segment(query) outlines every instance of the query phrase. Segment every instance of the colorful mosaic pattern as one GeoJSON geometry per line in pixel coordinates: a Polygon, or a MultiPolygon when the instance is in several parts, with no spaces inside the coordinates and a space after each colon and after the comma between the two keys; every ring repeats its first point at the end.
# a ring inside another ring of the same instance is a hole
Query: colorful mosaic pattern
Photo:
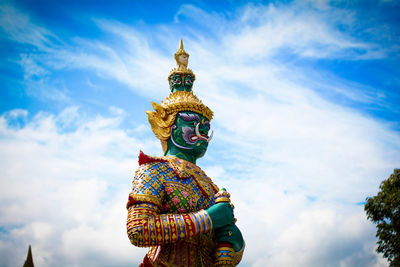
{"type": "Polygon", "coordinates": [[[218,188],[214,185],[209,177],[196,165],[184,160],[171,156],[167,156],[169,157],[164,157],[169,163],[179,177],[182,179],[192,178],[200,190],[203,196],[207,198],[212,197],[218,192],[218,188]]]}
{"type": "Polygon", "coordinates": [[[140,165],[133,180],[133,188],[130,194],[127,206],[137,203],[150,203],[157,206],[167,213],[179,213],[194,212],[202,209],[206,209],[215,203],[214,195],[218,192],[218,187],[212,183],[211,179],[197,166],[189,162],[170,156],[168,157],[154,158],[158,161],[140,165]],[[159,161],[160,159],[165,161],[159,161]]]}
{"type": "Polygon", "coordinates": [[[193,198],[190,193],[190,188],[177,183],[170,183],[165,188],[165,192],[166,192],[164,200],[164,210],[168,210],[169,212],[176,213],[180,213],[180,214],[189,212],[189,211],[193,210],[193,198]]]}
{"type": "Polygon", "coordinates": [[[235,251],[230,247],[218,247],[215,254],[215,266],[228,267],[235,266],[234,263],[234,257],[235,251]]]}
{"type": "Polygon", "coordinates": [[[210,218],[207,213],[203,210],[196,213],[182,214],[164,214],[158,215],[158,208],[151,204],[141,203],[143,204],[133,204],[129,209],[127,224],[128,236],[133,244],[140,247],[144,247],[175,243],[183,239],[189,238],[195,235],[211,231],[212,227],[212,223],[210,218]]]}

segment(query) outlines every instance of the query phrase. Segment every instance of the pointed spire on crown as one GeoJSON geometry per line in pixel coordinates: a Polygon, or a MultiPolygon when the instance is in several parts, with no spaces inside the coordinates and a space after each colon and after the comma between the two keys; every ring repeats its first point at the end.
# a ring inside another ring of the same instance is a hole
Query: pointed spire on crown
{"type": "Polygon", "coordinates": [[[189,54],[184,50],[182,38],[180,41],[179,47],[177,51],[174,55],[176,61],[178,66],[178,70],[186,70],[187,68],[189,56],[189,54]]]}

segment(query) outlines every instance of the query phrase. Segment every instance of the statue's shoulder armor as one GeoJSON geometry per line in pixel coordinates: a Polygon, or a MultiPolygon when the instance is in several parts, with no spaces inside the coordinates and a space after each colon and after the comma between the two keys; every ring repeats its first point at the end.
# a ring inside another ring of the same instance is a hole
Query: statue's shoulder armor
{"type": "Polygon", "coordinates": [[[171,169],[167,161],[157,157],[152,157],[145,154],[141,151],[139,155],[139,166],[135,173],[132,183],[132,190],[129,196],[128,206],[129,206],[135,203],[149,203],[154,204],[159,207],[162,207],[162,201],[165,193],[164,188],[165,179],[170,175],[171,169]]]}

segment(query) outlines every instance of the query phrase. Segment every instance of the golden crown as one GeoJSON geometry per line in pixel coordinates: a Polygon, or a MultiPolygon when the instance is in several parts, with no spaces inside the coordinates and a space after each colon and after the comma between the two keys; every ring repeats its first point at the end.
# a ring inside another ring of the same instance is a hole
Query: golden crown
{"type": "Polygon", "coordinates": [[[192,84],[194,80],[194,75],[191,70],[186,68],[187,66],[189,54],[183,49],[183,43],[181,39],[179,48],[175,55],[178,67],[172,70],[169,76],[169,81],[172,75],[178,75],[182,86],[175,87],[165,101],[162,101],[161,105],[153,102],[152,103],[154,111],[146,111],[153,132],[161,142],[165,153],[167,146],[167,141],[170,135],[170,130],[173,124],[175,123],[178,112],[185,111],[190,111],[198,113],[211,120],[213,116],[213,112],[205,105],[202,102],[197,96],[193,94],[192,88],[192,84]],[[180,55],[185,55],[187,58],[179,58],[180,55]],[[191,79],[187,80],[188,75],[191,79]]]}
{"type": "Polygon", "coordinates": [[[206,106],[202,102],[198,97],[191,92],[181,91],[177,91],[172,93],[167,97],[165,101],[162,101],[162,105],[167,111],[167,113],[173,113],[183,111],[192,111],[201,114],[209,120],[211,120],[213,116],[213,112],[206,106]]]}

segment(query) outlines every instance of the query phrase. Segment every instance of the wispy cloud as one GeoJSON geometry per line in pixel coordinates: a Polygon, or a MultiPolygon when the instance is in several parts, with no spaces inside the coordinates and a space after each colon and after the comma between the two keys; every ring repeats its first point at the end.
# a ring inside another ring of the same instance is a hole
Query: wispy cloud
{"type": "Polygon", "coordinates": [[[375,44],[361,41],[342,32],[338,27],[354,23],[353,12],[327,6],[322,7],[314,4],[302,2],[295,2],[288,5],[279,4],[259,5],[248,4],[241,12],[232,16],[231,20],[217,14],[211,14],[191,5],[185,5],[179,10],[177,20],[181,17],[199,22],[208,29],[214,32],[216,36],[221,36],[224,52],[246,60],[252,61],[282,53],[288,53],[293,56],[316,58],[345,58],[349,60],[365,59],[385,56],[383,51],[375,51],[375,44]]]}
{"type": "Polygon", "coordinates": [[[2,193],[0,199],[0,224],[4,230],[1,234],[0,249],[2,264],[12,265],[20,264],[28,243],[32,244],[35,252],[35,263],[44,266],[57,266],[60,260],[63,264],[76,264],[87,266],[96,266],[105,265],[126,263],[136,256],[139,262],[141,251],[131,251],[126,235],[124,218],[127,214],[124,207],[130,186],[130,178],[137,165],[136,154],[140,148],[154,149],[159,144],[153,140],[138,140],[119,129],[121,117],[117,116],[86,119],[80,116],[76,108],[71,108],[56,116],[45,114],[37,114],[34,119],[23,126],[12,127],[14,121],[27,115],[25,111],[12,111],[0,117],[1,176],[2,193]],[[88,258],[89,254],[96,255],[96,260],[88,258]]]}
{"type": "Polygon", "coordinates": [[[38,48],[43,51],[51,49],[55,42],[60,42],[59,38],[46,28],[39,26],[33,22],[31,20],[29,16],[21,12],[13,6],[1,3],[0,8],[0,26],[5,35],[7,39],[15,41],[19,43],[28,44],[38,48]]]}
{"type": "MultiPolygon", "coordinates": [[[[192,5],[183,5],[176,15],[175,23],[189,29],[188,33],[181,36],[196,54],[198,58],[193,60],[193,68],[197,67],[199,74],[207,66],[215,66],[214,76],[230,76],[230,79],[244,79],[233,74],[239,71],[246,75],[248,70],[252,73],[258,72],[263,76],[269,75],[262,69],[279,70],[279,57],[286,55],[290,57],[331,59],[336,58],[344,58],[348,60],[365,59],[385,56],[385,52],[377,50],[374,44],[362,42],[338,30],[339,18],[341,23],[354,20],[351,12],[335,8],[304,8],[311,6],[299,3],[287,5],[247,5],[239,12],[231,17],[206,12],[192,5]],[[184,25],[183,19],[202,26],[197,30],[184,25]],[[210,39],[205,36],[204,26],[208,32],[214,32],[214,36],[210,39]]],[[[6,5],[2,11],[9,17],[15,17],[23,22],[18,28],[8,27],[10,19],[4,19],[2,24],[10,39],[18,42],[32,44],[41,50],[40,54],[22,54],[21,63],[25,70],[25,77],[44,76],[47,68],[56,69],[78,69],[91,70],[104,77],[114,79],[130,87],[141,94],[154,97],[164,90],[161,89],[165,84],[165,75],[174,63],[170,56],[162,52],[166,50],[160,50],[160,43],[173,50],[177,44],[158,36],[180,36],[180,30],[170,25],[163,27],[154,27],[152,36],[133,27],[114,21],[108,21],[101,19],[93,19],[99,28],[112,39],[119,40],[117,44],[76,38],[73,43],[62,43],[54,33],[30,22],[29,17],[6,5]],[[35,38],[24,33],[29,31],[35,33],[35,38]]]]}

